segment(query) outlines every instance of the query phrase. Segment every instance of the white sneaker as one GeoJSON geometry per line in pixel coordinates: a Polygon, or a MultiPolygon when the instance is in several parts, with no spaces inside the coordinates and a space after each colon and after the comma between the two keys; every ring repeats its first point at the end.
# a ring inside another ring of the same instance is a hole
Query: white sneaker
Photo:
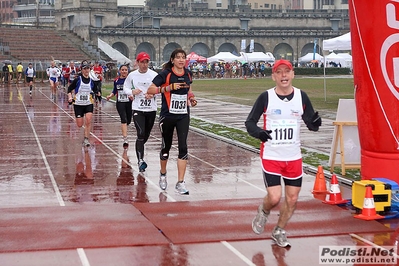
{"type": "Polygon", "coordinates": [[[167,186],[167,179],[166,174],[167,173],[163,174],[161,172],[159,180],[159,185],[162,190],[166,190],[167,186]]]}
{"type": "Polygon", "coordinates": [[[252,223],[252,228],[254,233],[259,235],[260,234],[264,231],[264,227],[267,221],[268,217],[263,211],[263,204],[262,204],[260,205],[259,205],[257,214],[253,220],[252,223]]]}
{"type": "Polygon", "coordinates": [[[175,191],[180,194],[185,195],[189,195],[189,191],[185,186],[185,181],[181,181],[183,182],[177,182],[176,186],[175,187],[175,191]]]}
{"type": "Polygon", "coordinates": [[[271,237],[278,246],[282,247],[286,247],[291,246],[290,242],[287,239],[285,230],[276,226],[273,231],[271,237]]]}

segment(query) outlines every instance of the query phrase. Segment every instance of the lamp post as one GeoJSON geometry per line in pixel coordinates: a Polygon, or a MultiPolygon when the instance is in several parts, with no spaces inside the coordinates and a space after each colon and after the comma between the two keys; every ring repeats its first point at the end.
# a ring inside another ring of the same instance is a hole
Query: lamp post
{"type": "Polygon", "coordinates": [[[36,0],[36,27],[39,28],[39,23],[40,23],[39,19],[40,15],[40,11],[39,7],[40,7],[39,1],[41,0],[36,0]]]}

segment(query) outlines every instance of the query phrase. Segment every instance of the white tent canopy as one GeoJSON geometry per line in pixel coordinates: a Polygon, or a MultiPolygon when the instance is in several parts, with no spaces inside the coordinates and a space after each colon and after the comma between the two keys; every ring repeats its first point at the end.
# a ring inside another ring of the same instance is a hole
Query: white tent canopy
{"type": "Polygon", "coordinates": [[[298,59],[299,62],[304,62],[302,63],[311,62],[312,60],[316,60],[319,61],[323,60],[323,58],[320,54],[316,53],[309,53],[304,56],[299,58],[298,59]]]}
{"type": "Polygon", "coordinates": [[[207,62],[210,63],[218,62],[221,61],[226,62],[230,62],[239,61],[240,59],[240,57],[234,55],[230,52],[219,52],[219,53],[211,57],[207,58],[207,62]]]}
{"type": "MultiPolygon", "coordinates": [[[[323,42],[323,49],[324,51],[343,50],[351,50],[351,36],[350,32],[345,34],[331,39],[325,40],[323,42]]],[[[326,80],[325,71],[326,63],[325,61],[324,68],[324,90],[325,102],[326,100],[327,91],[326,86],[326,80]]],[[[352,65],[352,61],[351,57],[349,61],[349,59],[346,60],[345,67],[351,67],[352,65]]]]}
{"type": "Polygon", "coordinates": [[[240,52],[240,57],[241,61],[250,62],[261,62],[259,61],[268,62],[274,62],[275,60],[275,59],[272,53],[268,52],[268,53],[259,52],[255,52],[249,53],[240,52]]]}
{"type": "Polygon", "coordinates": [[[330,66],[330,62],[332,62],[338,65],[339,63],[341,66],[342,67],[347,67],[346,65],[347,59],[338,55],[333,52],[326,56],[325,57],[326,68],[330,66]]]}
{"type": "Polygon", "coordinates": [[[323,50],[327,51],[340,50],[351,50],[351,37],[350,33],[346,33],[346,34],[330,39],[326,40],[323,41],[323,50]]]}
{"type": "Polygon", "coordinates": [[[113,48],[110,45],[98,38],[98,48],[100,49],[112,59],[117,61],[117,64],[124,64],[129,63],[129,65],[132,61],[117,50],[113,48]]]}
{"type": "Polygon", "coordinates": [[[346,59],[352,61],[352,56],[348,53],[338,53],[337,55],[346,59]]]}

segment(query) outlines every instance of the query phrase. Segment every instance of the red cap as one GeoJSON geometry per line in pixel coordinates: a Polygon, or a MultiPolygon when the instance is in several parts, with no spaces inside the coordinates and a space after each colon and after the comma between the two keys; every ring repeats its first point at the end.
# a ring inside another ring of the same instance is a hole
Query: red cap
{"type": "Polygon", "coordinates": [[[137,55],[136,60],[139,62],[146,60],[150,60],[150,56],[145,52],[141,52],[137,55]]]}
{"type": "Polygon", "coordinates": [[[290,70],[293,70],[293,67],[291,63],[290,62],[290,61],[283,59],[279,59],[281,60],[276,61],[274,65],[273,64],[272,72],[275,72],[278,67],[282,65],[286,65],[290,70]]]}

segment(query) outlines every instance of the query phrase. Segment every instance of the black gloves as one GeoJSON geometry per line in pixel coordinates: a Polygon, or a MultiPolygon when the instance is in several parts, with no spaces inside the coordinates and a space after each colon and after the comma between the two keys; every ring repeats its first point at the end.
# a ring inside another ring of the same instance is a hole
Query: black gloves
{"type": "Polygon", "coordinates": [[[311,124],[316,127],[320,127],[322,123],[321,117],[318,114],[318,112],[315,112],[313,116],[312,115],[311,124]]]}
{"type": "Polygon", "coordinates": [[[263,142],[267,142],[269,139],[272,140],[272,138],[270,134],[272,133],[272,130],[263,130],[259,132],[259,139],[263,142]]]}

